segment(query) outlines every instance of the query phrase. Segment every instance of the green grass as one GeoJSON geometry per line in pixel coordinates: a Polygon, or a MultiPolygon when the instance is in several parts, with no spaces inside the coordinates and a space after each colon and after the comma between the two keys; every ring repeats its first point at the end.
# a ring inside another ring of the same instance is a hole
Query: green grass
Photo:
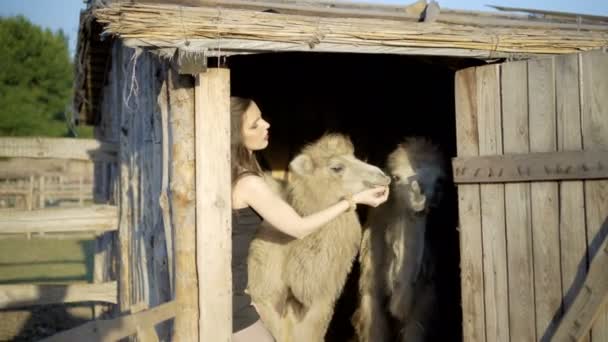
{"type": "Polygon", "coordinates": [[[10,239],[0,239],[0,284],[31,283],[56,283],[79,282],[91,282],[93,275],[93,262],[94,240],[66,240],[44,239],[22,239],[12,238],[10,239]]]}

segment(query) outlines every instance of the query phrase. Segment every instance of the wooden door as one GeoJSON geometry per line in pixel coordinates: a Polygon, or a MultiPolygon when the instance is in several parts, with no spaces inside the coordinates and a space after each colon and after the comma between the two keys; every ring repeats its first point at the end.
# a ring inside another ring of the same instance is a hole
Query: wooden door
{"type": "MultiPolygon", "coordinates": [[[[594,258],[608,232],[608,84],[608,54],[599,50],[578,54],[557,56],[463,69],[456,74],[457,157],[453,161],[454,177],[458,189],[463,325],[463,341],[521,341],[550,340],[563,313],[581,291],[590,260],[594,258]]],[[[608,341],[608,309],[605,304],[587,337],[594,341],[608,341]]]]}

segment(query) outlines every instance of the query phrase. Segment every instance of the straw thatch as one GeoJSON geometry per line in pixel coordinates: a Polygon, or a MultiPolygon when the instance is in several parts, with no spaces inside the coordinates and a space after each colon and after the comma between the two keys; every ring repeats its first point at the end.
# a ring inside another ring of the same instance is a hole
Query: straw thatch
{"type": "Polygon", "coordinates": [[[121,37],[129,45],[160,47],[174,47],[191,51],[218,50],[220,54],[276,50],[321,51],[345,51],[468,56],[491,58],[517,55],[570,53],[608,47],[608,18],[598,17],[563,16],[557,19],[546,19],[520,15],[491,15],[486,13],[443,11],[435,22],[419,22],[419,16],[393,6],[330,7],[312,4],[300,5],[294,2],[230,1],[189,1],[184,3],[199,3],[197,7],[168,4],[134,3],[118,3],[96,10],[94,14],[99,22],[106,25],[105,33],[121,37]]]}

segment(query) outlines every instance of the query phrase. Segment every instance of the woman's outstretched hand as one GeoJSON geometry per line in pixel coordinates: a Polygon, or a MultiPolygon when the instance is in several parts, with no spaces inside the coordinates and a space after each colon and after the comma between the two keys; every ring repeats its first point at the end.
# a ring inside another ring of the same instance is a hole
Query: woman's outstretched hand
{"type": "Polygon", "coordinates": [[[355,203],[369,205],[369,206],[376,207],[383,203],[388,199],[389,193],[389,186],[378,186],[373,188],[364,190],[358,193],[353,195],[353,199],[355,203]]]}

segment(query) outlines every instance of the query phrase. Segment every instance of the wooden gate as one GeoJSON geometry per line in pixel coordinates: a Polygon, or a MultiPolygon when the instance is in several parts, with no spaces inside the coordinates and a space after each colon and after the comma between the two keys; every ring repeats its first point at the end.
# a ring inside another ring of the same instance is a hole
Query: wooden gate
{"type": "MultiPolygon", "coordinates": [[[[456,74],[457,158],[453,160],[454,176],[458,188],[463,324],[464,341],[549,341],[554,335],[562,317],[575,300],[595,298],[585,309],[596,316],[592,328],[581,333],[583,340],[608,341],[608,308],[605,302],[605,292],[585,283],[590,262],[605,259],[608,230],[608,89],[608,54],[600,51],[490,65],[462,70],[456,74]]],[[[592,267],[588,277],[605,277],[608,262],[601,273],[592,267]]]]}

